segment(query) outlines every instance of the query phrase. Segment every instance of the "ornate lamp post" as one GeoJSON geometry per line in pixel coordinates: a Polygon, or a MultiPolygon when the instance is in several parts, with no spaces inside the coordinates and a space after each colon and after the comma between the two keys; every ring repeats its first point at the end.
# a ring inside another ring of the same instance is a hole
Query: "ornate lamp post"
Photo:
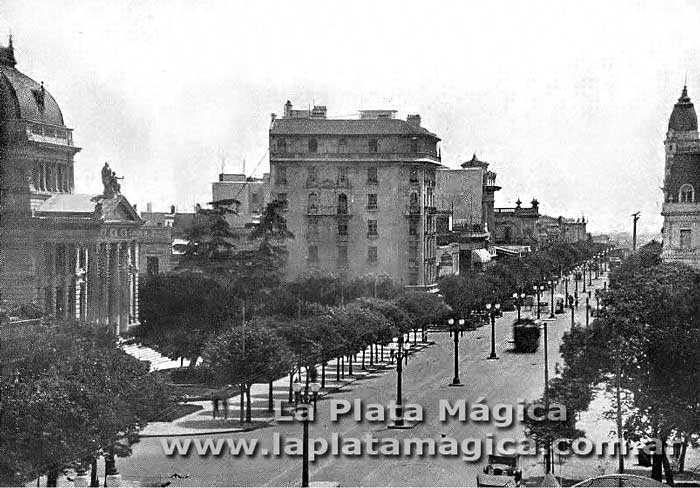
{"type": "Polygon", "coordinates": [[[580,267],[576,267],[575,269],[574,267],[574,273],[575,289],[575,293],[578,293],[578,283],[581,278],[581,274],[580,267]]]}
{"type": "Polygon", "coordinates": [[[585,261],[582,266],[583,273],[582,280],[582,292],[585,293],[586,293],[586,269],[587,267],[585,261]]]}
{"type": "Polygon", "coordinates": [[[537,307],[537,319],[541,319],[541,308],[540,303],[541,293],[544,291],[545,287],[544,285],[535,285],[534,284],[533,289],[536,293],[537,307]]]}
{"type": "Polygon", "coordinates": [[[574,297],[570,295],[568,297],[568,302],[571,313],[571,330],[573,330],[575,324],[574,307],[574,297]]]}
{"type": "Polygon", "coordinates": [[[397,362],[397,384],[396,417],[393,424],[389,425],[388,428],[399,429],[409,428],[409,426],[405,424],[403,417],[402,400],[402,382],[403,360],[407,355],[403,348],[403,334],[400,334],[398,338],[388,346],[394,351],[397,362]]]}
{"type": "Polygon", "coordinates": [[[463,335],[465,319],[460,319],[456,320],[451,318],[447,321],[450,327],[450,333],[452,334],[454,342],[454,376],[453,381],[448,385],[454,387],[463,386],[459,377],[459,338],[463,335]]]}
{"type": "Polygon", "coordinates": [[[568,297],[568,290],[569,280],[569,276],[568,274],[564,277],[565,287],[565,297],[568,297]]]}
{"type": "Polygon", "coordinates": [[[526,296],[524,292],[519,294],[517,292],[512,295],[514,299],[517,310],[517,313],[518,321],[522,320],[521,319],[521,308],[524,300],[526,296]]]}
{"type": "Polygon", "coordinates": [[[593,261],[589,261],[588,264],[589,271],[588,274],[589,281],[588,282],[589,287],[593,285],[592,280],[593,265],[593,261]]]}
{"type": "Polygon", "coordinates": [[[305,387],[297,381],[293,383],[294,399],[296,410],[303,416],[302,463],[302,476],[301,487],[309,487],[309,453],[308,455],[310,411],[312,404],[315,406],[320,388],[320,384],[315,382],[306,385],[305,387]]]}
{"type": "Polygon", "coordinates": [[[491,351],[488,359],[493,360],[498,359],[495,349],[495,319],[497,314],[500,309],[500,304],[496,303],[492,304],[491,303],[485,304],[491,320],[491,351]]]}
{"type": "Polygon", "coordinates": [[[586,327],[590,326],[589,325],[590,306],[590,302],[591,292],[590,289],[587,293],[586,300],[586,327]]]}
{"type": "Polygon", "coordinates": [[[554,289],[556,284],[556,280],[550,280],[549,279],[548,284],[550,288],[550,314],[549,318],[551,319],[555,318],[554,307],[554,289]]]}

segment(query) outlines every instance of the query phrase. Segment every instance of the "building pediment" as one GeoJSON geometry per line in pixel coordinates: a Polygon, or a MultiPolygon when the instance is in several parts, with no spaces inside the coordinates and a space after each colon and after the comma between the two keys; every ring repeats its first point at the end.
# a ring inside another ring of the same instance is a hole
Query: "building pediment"
{"type": "Polygon", "coordinates": [[[141,225],[143,222],[127,199],[121,195],[106,197],[102,195],[78,194],[55,194],[42,203],[34,212],[34,216],[38,218],[59,220],[65,219],[141,225]]]}

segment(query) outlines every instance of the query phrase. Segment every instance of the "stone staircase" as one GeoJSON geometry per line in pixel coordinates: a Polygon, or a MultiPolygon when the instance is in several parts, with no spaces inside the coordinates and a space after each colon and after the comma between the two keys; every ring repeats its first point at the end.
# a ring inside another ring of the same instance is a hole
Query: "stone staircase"
{"type": "MultiPolygon", "coordinates": [[[[150,371],[157,371],[166,369],[179,368],[181,365],[180,360],[174,360],[162,355],[156,351],[150,348],[137,343],[132,343],[128,341],[121,341],[120,346],[125,352],[141,361],[146,361],[150,363],[150,371]]],[[[189,366],[189,360],[183,360],[182,366],[189,366]]]]}

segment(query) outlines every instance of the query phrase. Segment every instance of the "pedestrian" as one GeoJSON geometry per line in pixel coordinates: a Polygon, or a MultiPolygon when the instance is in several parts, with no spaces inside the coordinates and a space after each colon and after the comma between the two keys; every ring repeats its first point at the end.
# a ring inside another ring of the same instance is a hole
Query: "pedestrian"
{"type": "Polygon", "coordinates": [[[679,459],[681,455],[683,443],[683,441],[677,434],[673,440],[673,456],[675,459],[679,459]]]}
{"type": "Polygon", "coordinates": [[[228,400],[225,396],[222,400],[222,407],[224,420],[227,420],[228,418],[228,413],[229,409],[228,400]]]}
{"type": "Polygon", "coordinates": [[[212,407],[213,405],[212,411],[213,419],[216,419],[218,414],[219,408],[219,401],[218,397],[214,397],[212,400],[212,407]]]}

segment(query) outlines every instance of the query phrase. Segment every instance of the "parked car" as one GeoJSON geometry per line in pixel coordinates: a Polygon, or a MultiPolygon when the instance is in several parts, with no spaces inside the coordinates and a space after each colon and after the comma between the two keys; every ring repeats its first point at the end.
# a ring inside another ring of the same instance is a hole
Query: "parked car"
{"type": "Polygon", "coordinates": [[[477,487],[519,487],[522,479],[522,471],[518,468],[519,460],[518,456],[496,455],[489,455],[488,463],[484,468],[484,472],[477,475],[477,487]]]}
{"type": "Polygon", "coordinates": [[[575,487],[661,487],[666,485],[656,480],[647,477],[629,474],[610,474],[587,479],[572,486],[575,487]]]}

